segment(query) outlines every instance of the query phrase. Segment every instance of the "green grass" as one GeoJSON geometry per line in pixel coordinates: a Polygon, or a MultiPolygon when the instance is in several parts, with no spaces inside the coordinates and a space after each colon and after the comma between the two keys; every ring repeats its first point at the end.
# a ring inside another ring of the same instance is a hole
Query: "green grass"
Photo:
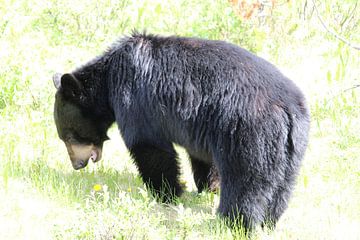
{"type": "MultiPolygon", "coordinates": [[[[158,204],[145,188],[114,125],[109,132],[112,141],[105,142],[103,160],[80,171],[73,170],[62,142],[58,139],[52,116],[55,89],[51,79],[52,73],[69,71],[100,53],[121,35],[129,33],[135,29],[161,34],[174,34],[226,40],[243,46],[266,58],[278,66],[304,90],[311,110],[312,122],[309,146],[292,200],[274,232],[256,230],[253,239],[360,239],[360,88],[346,90],[359,83],[360,69],[360,53],[337,41],[323,29],[311,7],[310,0],[304,14],[304,1],[292,2],[274,8],[272,16],[264,19],[242,20],[227,1],[147,1],[112,1],[108,0],[94,1],[41,1],[9,0],[0,2],[0,217],[0,239],[234,239],[243,239],[241,231],[233,232],[215,215],[220,196],[212,193],[197,194],[185,152],[178,146],[183,171],[182,180],[186,185],[186,191],[176,205],[158,204]],[[93,189],[97,184],[103,188],[99,191],[93,189]]],[[[358,8],[352,18],[347,21],[345,17],[356,1],[327,1],[319,3],[319,9],[325,21],[336,31],[355,43],[360,43],[359,12],[358,8]]]]}

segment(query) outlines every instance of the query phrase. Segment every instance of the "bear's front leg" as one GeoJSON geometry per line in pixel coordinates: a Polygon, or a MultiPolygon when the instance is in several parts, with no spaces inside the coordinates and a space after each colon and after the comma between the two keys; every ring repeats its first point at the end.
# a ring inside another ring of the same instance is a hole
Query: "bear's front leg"
{"type": "Polygon", "coordinates": [[[173,201],[175,196],[177,197],[181,195],[182,191],[179,181],[179,168],[177,160],[177,154],[171,143],[161,144],[161,146],[147,143],[141,143],[129,148],[131,154],[136,164],[144,183],[153,191],[155,195],[160,201],[168,203],[173,201]]]}

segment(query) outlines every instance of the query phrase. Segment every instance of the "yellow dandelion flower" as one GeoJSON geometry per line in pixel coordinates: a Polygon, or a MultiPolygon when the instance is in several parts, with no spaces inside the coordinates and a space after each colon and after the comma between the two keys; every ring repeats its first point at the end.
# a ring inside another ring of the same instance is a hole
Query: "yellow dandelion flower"
{"type": "Polygon", "coordinates": [[[102,186],[100,184],[96,184],[93,186],[93,190],[96,192],[97,192],[102,190],[102,186]]]}
{"type": "Polygon", "coordinates": [[[130,186],[127,190],[129,192],[133,191],[132,190],[130,186]]]}

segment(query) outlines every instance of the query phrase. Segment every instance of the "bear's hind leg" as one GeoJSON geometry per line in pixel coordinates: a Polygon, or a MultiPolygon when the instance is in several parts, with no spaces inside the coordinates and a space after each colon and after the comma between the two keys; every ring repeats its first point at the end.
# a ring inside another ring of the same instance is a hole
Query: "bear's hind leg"
{"type": "MultiPolygon", "coordinates": [[[[300,168],[302,158],[304,154],[305,148],[301,149],[301,148],[296,151],[291,147],[287,147],[283,154],[282,162],[286,162],[285,166],[285,170],[282,170],[283,174],[282,179],[279,179],[276,189],[272,198],[272,200],[269,204],[265,220],[262,225],[267,227],[271,229],[274,229],[279,219],[286,209],[288,205],[288,202],[291,196],[292,191],[296,183],[296,179],[300,168]]],[[[277,175],[280,176],[280,174],[277,175]]]]}
{"type": "Polygon", "coordinates": [[[262,151],[262,147],[263,141],[255,142],[249,136],[245,141],[237,142],[235,150],[231,151],[227,147],[233,145],[223,141],[222,151],[214,155],[214,160],[218,166],[221,181],[220,188],[220,202],[218,212],[228,220],[235,226],[242,226],[246,232],[250,232],[256,226],[264,222],[269,204],[277,187],[277,183],[273,176],[272,170],[267,168],[266,157],[266,152],[262,151]]]}
{"type": "Polygon", "coordinates": [[[291,190],[283,187],[279,187],[276,191],[273,197],[272,201],[269,205],[269,207],[267,211],[266,216],[262,224],[262,227],[266,227],[265,226],[271,230],[275,229],[277,223],[280,217],[286,209],[288,204],[288,199],[290,198],[291,190]]]}
{"type": "Polygon", "coordinates": [[[246,231],[252,230],[255,226],[264,221],[266,212],[273,190],[271,185],[261,180],[257,176],[246,174],[241,173],[225,174],[221,174],[221,184],[219,213],[236,225],[242,225],[246,231]]]}
{"type": "Polygon", "coordinates": [[[219,175],[217,170],[215,166],[210,163],[206,163],[205,161],[200,160],[193,156],[189,155],[191,162],[192,169],[195,183],[198,189],[198,192],[201,193],[204,189],[208,189],[210,191],[214,192],[218,190],[219,186],[219,175]]]}
{"type": "Polygon", "coordinates": [[[292,189],[295,184],[297,175],[296,172],[289,173],[289,169],[286,173],[286,176],[282,183],[278,186],[269,205],[267,212],[265,221],[263,222],[262,226],[266,226],[271,230],[275,228],[277,223],[279,219],[286,209],[288,205],[288,202],[291,196],[292,189]]]}
{"type": "Polygon", "coordinates": [[[162,144],[161,146],[156,146],[151,144],[143,143],[129,148],[131,154],[136,164],[142,178],[145,183],[155,194],[162,202],[172,202],[175,196],[180,196],[182,192],[178,177],[180,172],[177,160],[177,154],[171,143],[162,144]]]}

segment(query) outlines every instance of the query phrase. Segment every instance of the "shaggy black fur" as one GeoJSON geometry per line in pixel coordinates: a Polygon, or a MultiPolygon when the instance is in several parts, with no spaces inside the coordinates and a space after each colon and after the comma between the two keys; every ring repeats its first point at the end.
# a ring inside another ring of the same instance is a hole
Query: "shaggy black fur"
{"type": "Polygon", "coordinates": [[[221,215],[235,222],[241,219],[244,227],[250,229],[257,224],[268,222],[275,224],[286,208],[308,142],[309,116],[304,97],[300,90],[274,66],[266,61],[237,46],[221,41],[212,41],[193,38],[165,37],[134,33],[132,36],[123,38],[102,55],[70,74],[65,74],[61,80],[61,86],[57,94],[63,96],[62,104],[68,102],[77,106],[86,118],[91,120],[95,126],[101,126],[95,135],[106,136],[107,127],[115,121],[145,183],[157,192],[161,192],[165,195],[164,201],[171,199],[172,194],[179,196],[182,191],[178,180],[179,169],[173,143],[181,145],[188,151],[191,160],[195,182],[199,190],[210,188],[220,179],[220,205],[218,210],[221,215]]]}

